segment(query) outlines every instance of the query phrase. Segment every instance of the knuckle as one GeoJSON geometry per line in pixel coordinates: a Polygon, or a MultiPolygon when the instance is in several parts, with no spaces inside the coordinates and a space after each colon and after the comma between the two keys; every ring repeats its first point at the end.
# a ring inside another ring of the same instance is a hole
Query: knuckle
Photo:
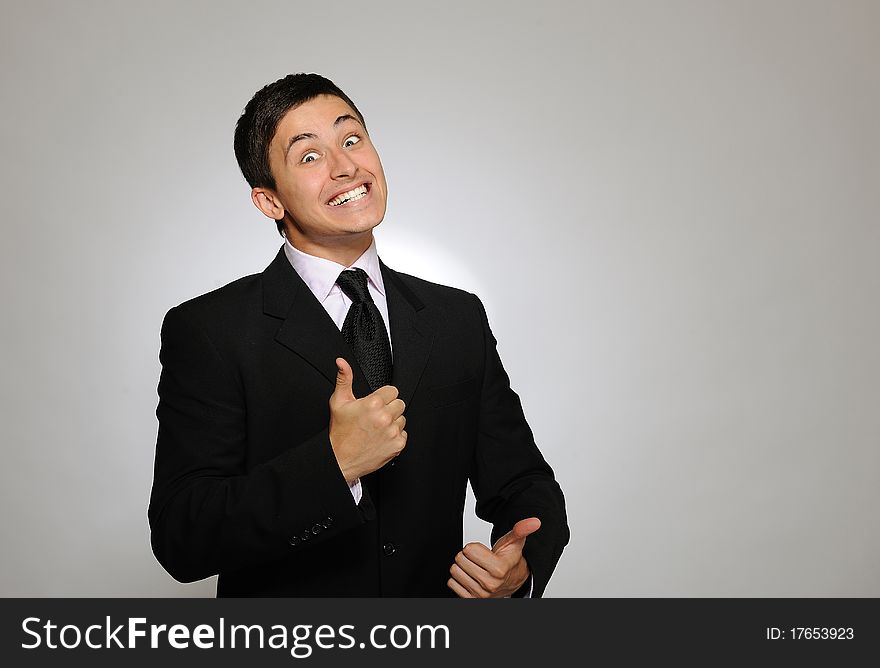
{"type": "Polygon", "coordinates": [[[491,568],[487,569],[491,576],[497,581],[502,580],[505,574],[504,569],[497,565],[493,565],[491,568]]]}
{"type": "Polygon", "coordinates": [[[470,558],[476,555],[478,549],[479,543],[472,542],[465,545],[462,551],[466,557],[470,558]]]}

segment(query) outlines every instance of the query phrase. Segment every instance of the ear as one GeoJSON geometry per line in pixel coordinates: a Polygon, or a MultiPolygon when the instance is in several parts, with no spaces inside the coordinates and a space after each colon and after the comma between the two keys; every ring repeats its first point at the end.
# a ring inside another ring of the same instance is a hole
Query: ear
{"type": "Polygon", "coordinates": [[[258,187],[252,189],[251,195],[254,205],[266,216],[275,220],[279,220],[284,217],[285,211],[281,201],[273,190],[266,188],[258,187]]]}

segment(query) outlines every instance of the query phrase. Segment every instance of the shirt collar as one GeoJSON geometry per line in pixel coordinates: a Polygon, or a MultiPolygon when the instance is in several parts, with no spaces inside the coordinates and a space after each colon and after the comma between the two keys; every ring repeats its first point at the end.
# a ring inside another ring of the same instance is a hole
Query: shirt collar
{"type": "Polygon", "coordinates": [[[370,246],[350,267],[346,267],[334,261],[307,254],[292,246],[289,241],[285,239],[284,252],[290,263],[319,301],[323,303],[334,287],[341,271],[357,267],[364,270],[373,286],[383,297],[385,296],[384,283],[382,277],[374,238],[370,246]]]}

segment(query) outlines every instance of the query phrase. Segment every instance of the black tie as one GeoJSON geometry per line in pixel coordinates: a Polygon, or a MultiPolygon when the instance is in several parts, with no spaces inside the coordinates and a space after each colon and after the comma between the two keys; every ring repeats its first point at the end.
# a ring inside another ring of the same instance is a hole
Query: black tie
{"type": "Polygon", "coordinates": [[[392,360],[389,339],[383,319],[368,290],[366,272],[359,268],[342,271],[337,281],[340,288],[352,301],[342,327],[343,337],[352,349],[373,391],[391,382],[392,360]]]}

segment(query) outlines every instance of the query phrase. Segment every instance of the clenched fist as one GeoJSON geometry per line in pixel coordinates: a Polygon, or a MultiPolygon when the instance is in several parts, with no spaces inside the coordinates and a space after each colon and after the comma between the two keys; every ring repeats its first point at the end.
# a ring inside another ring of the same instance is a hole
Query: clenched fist
{"type": "Polygon", "coordinates": [[[336,386],[329,400],[330,412],[329,439],[339,466],[346,480],[350,482],[380,468],[400,453],[406,445],[407,434],[404,428],[406,420],[403,414],[406,404],[398,398],[398,390],[392,386],[383,386],[363,398],[356,399],[352,391],[353,373],[345,358],[336,358],[337,370],[336,386]]]}

